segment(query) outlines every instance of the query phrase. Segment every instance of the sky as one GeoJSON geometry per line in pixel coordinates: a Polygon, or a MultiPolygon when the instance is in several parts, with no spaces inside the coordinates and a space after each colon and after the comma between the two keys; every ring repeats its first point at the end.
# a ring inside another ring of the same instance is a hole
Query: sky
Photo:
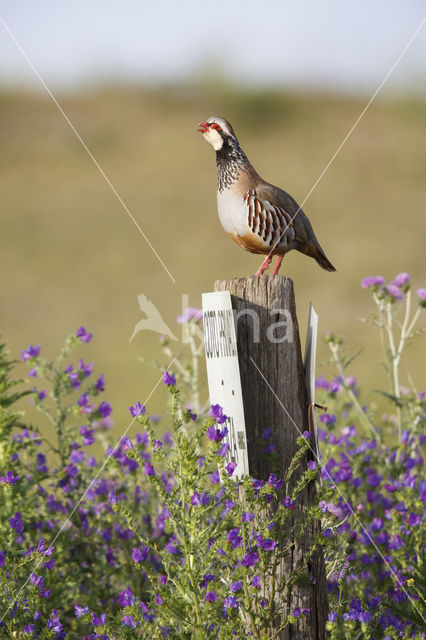
{"type": "MultiPolygon", "coordinates": [[[[8,27],[44,80],[53,89],[116,82],[138,82],[161,83],[202,76],[211,77],[224,75],[233,81],[254,86],[283,87],[311,87],[354,92],[373,91],[389,70],[426,15],[426,3],[422,0],[220,0],[206,3],[183,0],[0,0],[0,85],[27,85],[36,88],[40,82],[7,31],[8,27]]],[[[399,62],[386,88],[397,90],[407,88],[424,91],[426,84],[426,23],[399,62]]]]}

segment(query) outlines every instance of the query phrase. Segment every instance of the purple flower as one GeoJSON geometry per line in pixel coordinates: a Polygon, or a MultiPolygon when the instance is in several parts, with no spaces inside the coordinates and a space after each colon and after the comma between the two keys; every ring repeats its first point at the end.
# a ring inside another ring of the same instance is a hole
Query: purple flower
{"type": "Polygon", "coordinates": [[[133,561],[136,563],[138,563],[146,560],[148,556],[149,551],[149,547],[145,546],[147,547],[139,548],[134,548],[133,547],[131,556],[133,561]]]}
{"type": "Polygon", "coordinates": [[[389,549],[393,550],[397,550],[404,546],[405,544],[403,540],[398,534],[394,534],[391,539],[391,540],[388,545],[389,549]]]}
{"type": "Polygon", "coordinates": [[[94,405],[90,403],[89,397],[87,393],[83,393],[80,397],[77,402],[77,403],[81,408],[82,411],[88,414],[91,414],[94,408],[94,405]]]}
{"type": "Polygon", "coordinates": [[[87,343],[91,340],[93,335],[92,333],[88,333],[85,328],[82,325],[76,332],[76,337],[78,338],[82,341],[87,343]]]}
{"type": "Polygon", "coordinates": [[[235,581],[231,583],[230,587],[230,591],[233,592],[237,592],[241,590],[242,588],[242,582],[240,581],[235,581]]]}
{"type": "Polygon", "coordinates": [[[337,613],[335,611],[331,611],[328,616],[328,620],[332,622],[335,622],[337,619],[337,613]]]}
{"type": "Polygon", "coordinates": [[[33,571],[30,575],[30,582],[35,586],[41,588],[43,588],[43,577],[41,576],[37,576],[33,571]]]}
{"type": "Polygon", "coordinates": [[[118,602],[120,607],[125,607],[130,606],[135,603],[134,602],[134,595],[130,587],[128,585],[124,590],[120,592],[119,597],[119,602],[118,602]]]}
{"type": "Polygon", "coordinates": [[[293,610],[292,615],[292,616],[296,618],[300,617],[301,613],[301,609],[298,607],[297,607],[293,610]]]}
{"type": "Polygon", "coordinates": [[[78,605],[75,605],[75,615],[78,619],[82,617],[84,615],[88,613],[89,613],[89,608],[88,606],[82,607],[78,605]]]}
{"type": "Polygon", "coordinates": [[[105,383],[104,374],[101,374],[97,380],[95,384],[96,389],[101,392],[103,392],[105,389],[105,383]]]}
{"type": "Polygon", "coordinates": [[[128,626],[134,629],[137,627],[136,623],[134,620],[132,615],[123,615],[123,616],[121,623],[121,627],[128,626]]]}
{"type": "Polygon", "coordinates": [[[205,596],[205,600],[208,602],[213,602],[217,600],[218,598],[218,596],[216,592],[214,591],[208,591],[205,596]]]}
{"type": "Polygon", "coordinates": [[[139,415],[144,414],[146,410],[144,405],[142,404],[138,401],[135,405],[129,407],[130,412],[133,417],[137,417],[139,415]]]}
{"type": "Polygon", "coordinates": [[[97,413],[98,411],[101,415],[103,419],[109,416],[112,412],[112,408],[109,403],[108,403],[104,401],[103,402],[102,401],[97,409],[97,413]]]}
{"type": "Polygon", "coordinates": [[[239,534],[241,529],[237,528],[232,528],[228,533],[226,537],[226,543],[227,541],[231,545],[233,549],[235,549],[241,546],[242,538],[239,534]]]}
{"type": "Polygon", "coordinates": [[[229,447],[230,447],[229,443],[224,443],[224,445],[223,443],[217,452],[216,452],[219,456],[224,457],[227,455],[229,447]]]}
{"type": "Polygon", "coordinates": [[[340,519],[343,518],[343,513],[342,509],[330,502],[320,501],[319,505],[318,505],[323,513],[326,513],[327,511],[336,517],[340,519]]]}
{"type": "Polygon", "coordinates": [[[176,540],[175,536],[172,536],[168,542],[165,547],[166,551],[171,554],[174,555],[179,553],[180,551],[179,547],[176,540]]]}
{"type": "MultiPolygon", "coordinates": [[[[51,630],[57,634],[61,634],[63,630],[64,626],[62,624],[59,619],[58,612],[57,610],[53,610],[51,614],[50,618],[48,618],[46,625],[47,629],[51,630]]],[[[60,636],[56,636],[54,637],[58,637],[60,636]]]]}
{"type": "Polygon", "coordinates": [[[327,509],[327,503],[323,500],[321,501],[320,501],[318,505],[320,509],[323,513],[326,513],[327,509]]]}
{"type": "Polygon", "coordinates": [[[204,491],[200,496],[198,492],[199,491],[195,490],[194,491],[191,497],[191,504],[194,506],[206,506],[208,505],[210,501],[210,497],[207,492],[204,491]]]}
{"type": "Polygon", "coordinates": [[[205,574],[202,581],[199,583],[201,588],[204,589],[206,588],[208,583],[214,580],[216,576],[212,574],[205,574]]]}
{"type": "Polygon", "coordinates": [[[316,379],[315,384],[316,388],[322,388],[326,391],[330,390],[329,389],[330,383],[322,376],[318,376],[316,379]]]}
{"type": "Polygon", "coordinates": [[[10,518],[9,519],[9,524],[11,528],[16,530],[17,533],[22,533],[24,529],[24,523],[21,519],[21,512],[16,512],[14,516],[10,518]]]}
{"type": "Polygon", "coordinates": [[[211,405],[210,409],[208,413],[209,416],[214,418],[217,423],[220,424],[224,423],[227,419],[227,415],[224,415],[222,407],[218,404],[214,405],[211,405]]]}
{"type": "Polygon", "coordinates": [[[422,306],[426,306],[426,288],[418,288],[416,292],[420,300],[420,305],[422,306]]]}
{"type": "Polygon", "coordinates": [[[271,454],[274,450],[275,452],[275,444],[272,442],[268,442],[265,446],[263,450],[263,453],[266,455],[271,454]]]}
{"type": "Polygon", "coordinates": [[[175,386],[176,384],[176,378],[174,374],[169,374],[167,370],[163,372],[162,379],[163,383],[168,386],[175,386]]]}
{"type": "Polygon", "coordinates": [[[130,450],[134,448],[133,444],[127,435],[121,438],[120,443],[121,446],[124,451],[130,450]]]}
{"type": "Polygon", "coordinates": [[[241,564],[245,567],[252,567],[258,562],[259,558],[258,554],[255,551],[246,553],[242,559],[241,564]]]}
{"type": "Polygon", "coordinates": [[[278,545],[278,542],[272,539],[268,538],[268,539],[262,541],[261,545],[265,551],[271,551],[275,549],[278,545]]]}
{"type": "Polygon", "coordinates": [[[373,287],[376,289],[385,282],[383,277],[381,276],[369,276],[364,278],[361,282],[361,284],[362,288],[366,288],[373,287]]]}
{"type": "Polygon", "coordinates": [[[302,435],[305,439],[310,439],[311,437],[311,432],[306,430],[305,430],[302,435]]]}
{"type": "Polygon", "coordinates": [[[19,480],[19,476],[15,476],[13,472],[8,470],[5,476],[0,476],[0,484],[4,484],[13,485],[19,480]]]}
{"type": "Polygon", "coordinates": [[[229,462],[225,467],[226,470],[229,476],[233,476],[232,475],[234,471],[237,466],[237,463],[235,462],[229,462]]]}
{"type": "Polygon", "coordinates": [[[89,364],[85,365],[82,359],[80,357],[79,361],[78,370],[86,377],[90,376],[93,370],[94,363],[90,362],[89,364]]]}
{"type": "Polygon", "coordinates": [[[38,357],[41,348],[41,344],[34,346],[30,344],[27,348],[21,351],[21,356],[22,360],[27,361],[33,358],[38,357]]]}
{"type": "Polygon", "coordinates": [[[220,481],[220,477],[218,469],[210,474],[209,475],[212,484],[218,484],[220,481]]]}
{"type": "Polygon", "coordinates": [[[118,499],[114,492],[110,492],[108,496],[108,501],[112,504],[114,505],[118,503],[118,499]]]}
{"type": "Polygon", "coordinates": [[[72,387],[75,389],[79,388],[81,385],[81,380],[80,382],[78,373],[70,373],[69,376],[68,375],[72,387]]]}
{"type": "Polygon", "coordinates": [[[277,479],[277,478],[276,474],[272,473],[271,473],[268,479],[268,484],[278,490],[282,487],[282,479],[277,479]]]}
{"type": "Polygon", "coordinates": [[[309,461],[307,464],[309,470],[315,470],[317,467],[317,465],[315,461],[309,461]]]}
{"type": "Polygon", "coordinates": [[[101,616],[99,616],[94,612],[93,611],[92,618],[92,622],[93,626],[102,626],[106,624],[106,613],[101,614],[101,616]]]}
{"type": "Polygon", "coordinates": [[[224,607],[227,608],[237,608],[238,606],[238,602],[236,596],[229,596],[224,599],[224,607]]]}
{"type": "Polygon", "coordinates": [[[323,413],[325,414],[321,414],[319,419],[323,424],[327,424],[334,423],[336,420],[336,416],[337,415],[333,414],[323,413]]]}
{"type": "Polygon", "coordinates": [[[84,460],[85,456],[84,452],[79,450],[73,450],[70,454],[69,458],[71,462],[76,463],[82,462],[84,460]]]}
{"type": "Polygon", "coordinates": [[[421,520],[420,516],[416,514],[412,513],[410,513],[408,520],[409,525],[412,526],[417,526],[420,524],[421,520]]]}
{"type": "Polygon", "coordinates": [[[225,437],[228,435],[228,429],[229,428],[225,427],[221,430],[213,425],[211,425],[208,429],[206,433],[207,437],[212,441],[219,442],[225,437]]]}
{"type": "Polygon", "coordinates": [[[402,272],[397,275],[394,279],[391,284],[395,286],[400,288],[403,287],[409,283],[410,279],[410,275],[406,272],[402,272]]]}
{"type": "Polygon", "coordinates": [[[31,624],[26,625],[23,627],[23,631],[28,634],[33,635],[35,632],[36,631],[35,626],[33,623],[29,623],[31,624]]]}
{"type": "Polygon", "coordinates": [[[289,496],[286,496],[286,497],[283,502],[283,506],[284,506],[292,510],[295,508],[296,504],[296,500],[293,500],[293,502],[289,496]]]}
{"type": "Polygon", "coordinates": [[[95,438],[93,436],[94,430],[87,427],[87,425],[82,425],[79,431],[82,436],[83,436],[82,441],[83,446],[87,446],[92,444],[95,442],[95,438]]]}
{"type": "Polygon", "coordinates": [[[3,568],[5,565],[5,555],[1,550],[0,552],[0,568],[3,568]]]}
{"type": "Polygon", "coordinates": [[[77,477],[79,473],[78,467],[74,464],[72,463],[68,465],[63,469],[65,470],[68,477],[73,478],[77,477]]]}
{"type": "Polygon", "coordinates": [[[189,322],[194,319],[195,320],[203,320],[203,314],[202,310],[194,307],[187,307],[184,311],[182,315],[177,316],[176,323],[183,324],[189,322]]]}
{"type": "Polygon", "coordinates": [[[361,611],[358,616],[358,620],[361,622],[366,623],[368,623],[372,618],[371,614],[367,611],[361,611]]]}
{"type": "Polygon", "coordinates": [[[261,581],[260,576],[257,575],[253,577],[251,582],[252,586],[256,588],[260,588],[261,586],[261,581]]]}
{"type": "Polygon", "coordinates": [[[254,519],[255,515],[254,513],[246,512],[242,514],[242,522],[246,522],[251,521],[254,519]]]}
{"type": "Polygon", "coordinates": [[[388,295],[393,299],[397,300],[401,300],[405,297],[404,296],[401,290],[396,286],[392,284],[388,284],[385,289],[388,295]]]}
{"type": "Polygon", "coordinates": [[[160,606],[161,605],[163,604],[163,600],[160,594],[157,593],[155,597],[155,603],[160,606]]]}
{"type": "Polygon", "coordinates": [[[155,471],[153,466],[148,462],[146,462],[144,466],[144,471],[145,475],[149,476],[153,476],[155,475],[155,471]]]}
{"type": "Polygon", "coordinates": [[[46,390],[41,390],[38,394],[38,400],[41,401],[45,398],[47,394],[46,390]]]}

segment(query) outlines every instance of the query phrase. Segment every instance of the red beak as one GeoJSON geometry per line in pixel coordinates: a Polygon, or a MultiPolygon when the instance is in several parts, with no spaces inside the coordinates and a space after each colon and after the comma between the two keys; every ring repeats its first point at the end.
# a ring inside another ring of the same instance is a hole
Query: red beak
{"type": "Polygon", "coordinates": [[[209,129],[210,124],[207,122],[203,122],[199,124],[198,127],[197,131],[202,133],[206,133],[209,129]]]}

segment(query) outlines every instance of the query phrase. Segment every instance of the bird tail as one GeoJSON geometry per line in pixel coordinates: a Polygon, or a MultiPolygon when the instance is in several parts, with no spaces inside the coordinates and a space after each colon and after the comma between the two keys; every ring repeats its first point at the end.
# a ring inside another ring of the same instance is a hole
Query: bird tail
{"type": "Polygon", "coordinates": [[[333,265],[328,259],[320,246],[316,246],[311,243],[310,250],[311,248],[310,254],[322,268],[330,272],[336,271],[336,269],[333,265]]]}

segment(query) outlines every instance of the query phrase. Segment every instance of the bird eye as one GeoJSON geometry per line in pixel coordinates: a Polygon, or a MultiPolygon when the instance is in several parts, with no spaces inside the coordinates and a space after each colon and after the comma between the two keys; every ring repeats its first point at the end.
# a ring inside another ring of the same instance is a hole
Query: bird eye
{"type": "Polygon", "coordinates": [[[221,129],[220,125],[219,125],[216,123],[212,123],[211,126],[212,129],[220,130],[221,129]]]}

